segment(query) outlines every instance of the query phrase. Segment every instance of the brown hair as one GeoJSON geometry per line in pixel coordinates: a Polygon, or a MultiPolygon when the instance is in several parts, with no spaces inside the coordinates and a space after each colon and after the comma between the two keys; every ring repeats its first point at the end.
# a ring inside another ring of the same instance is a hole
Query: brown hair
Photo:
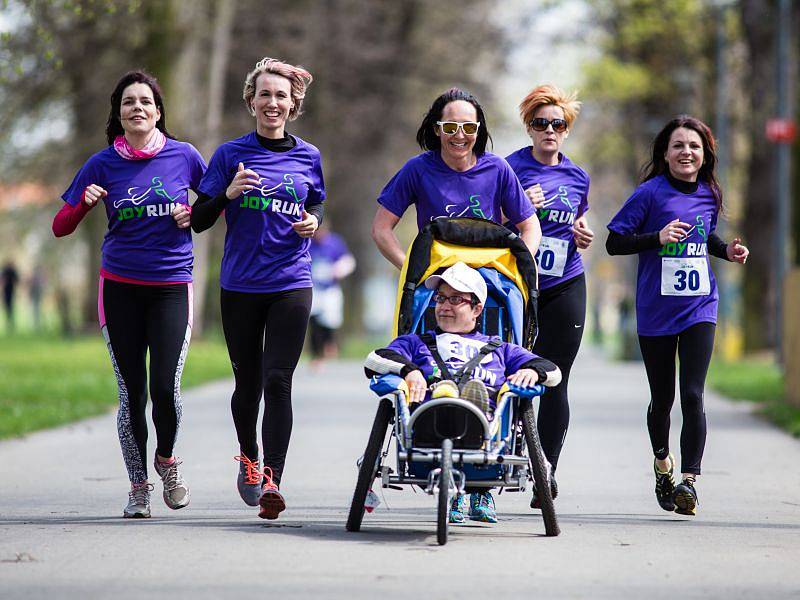
{"type": "Polygon", "coordinates": [[[257,79],[261,74],[269,73],[281,76],[289,80],[291,85],[291,97],[294,104],[287,117],[290,121],[295,120],[302,112],[302,105],[308,85],[313,81],[312,75],[302,67],[292,65],[271,57],[265,57],[256,64],[254,69],[247,74],[243,90],[243,98],[247,108],[251,115],[256,116],[252,106],[252,101],[255,96],[257,79]]]}

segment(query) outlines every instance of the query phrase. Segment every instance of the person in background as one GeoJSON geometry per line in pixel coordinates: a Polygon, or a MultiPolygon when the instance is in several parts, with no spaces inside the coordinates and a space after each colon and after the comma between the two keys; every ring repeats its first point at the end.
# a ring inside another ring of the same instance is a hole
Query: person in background
{"type": "Polygon", "coordinates": [[[2,272],[3,299],[5,312],[6,316],[7,330],[10,333],[15,330],[15,323],[14,304],[16,291],[16,287],[19,281],[19,275],[12,261],[8,261],[4,266],[2,272]]]}
{"type": "Polygon", "coordinates": [[[340,282],[355,270],[356,262],[342,237],[330,230],[330,222],[320,226],[311,240],[310,250],[312,261],[313,298],[310,316],[310,337],[312,357],[312,368],[319,369],[323,360],[336,358],[338,354],[338,346],[335,333],[341,326],[343,319],[343,293],[340,282]]]}

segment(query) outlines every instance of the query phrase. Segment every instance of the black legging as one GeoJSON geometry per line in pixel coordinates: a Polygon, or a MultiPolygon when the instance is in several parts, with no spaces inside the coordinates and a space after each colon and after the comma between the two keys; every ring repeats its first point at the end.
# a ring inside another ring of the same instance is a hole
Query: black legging
{"type": "Polygon", "coordinates": [[[131,483],[147,481],[147,456],[146,449],[148,434],[146,416],[146,407],[148,395],[148,380],[146,357],[149,350],[149,391],[152,404],[152,416],[157,438],[156,454],[166,458],[172,456],[182,412],[180,392],[180,381],[191,333],[191,284],[161,285],[142,285],[118,282],[101,277],[98,302],[101,329],[106,340],[118,384],[119,404],[117,423],[119,439],[131,483]]]}
{"type": "Polygon", "coordinates": [[[235,377],[235,389],[231,401],[231,409],[242,454],[253,460],[258,459],[257,422],[262,391],[265,399],[265,409],[262,425],[262,441],[264,452],[264,465],[272,468],[274,482],[280,483],[292,429],[293,419],[291,399],[292,377],[301,353],[307,328],[312,298],[311,287],[272,293],[245,293],[221,289],[221,305],[223,328],[235,377]]]}
{"type": "Polygon", "coordinates": [[[713,349],[715,324],[706,322],[695,324],[677,335],[659,336],[638,336],[651,392],[651,399],[647,415],[647,424],[654,455],[660,460],[666,459],[669,453],[670,414],[675,394],[675,361],[676,349],[680,365],[679,378],[683,424],[680,440],[682,473],[701,474],[701,464],[706,438],[706,419],[703,400],[705,380],[713,349]]]}
{"type": "Polygon", "coordinates": [[[557,386],[547,388],[541,398],[538,419],[538,429],[544,454],[555,470],[565,439],[569,423],[570,413],[568,398],[568,385],[571,368],[580,346],[585,322],[586,304],[586,285],[584,273],[542,291],[539,298],[538,310],[539,332],[533,349],[534,353],[555,363],[562,372],[562,382],[557,386]]]}

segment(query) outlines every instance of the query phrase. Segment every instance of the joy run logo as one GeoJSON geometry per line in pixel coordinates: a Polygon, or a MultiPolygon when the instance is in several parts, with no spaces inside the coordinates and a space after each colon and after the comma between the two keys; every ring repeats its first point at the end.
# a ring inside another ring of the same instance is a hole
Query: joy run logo
{"type": "MultiPolygon", "coordinates": [[[[487,217],[481,206],[479,194],[469,195],[466,207],[458,204],[451,204],[444,206],[448,217],[452,218],[459,217],[468,216],[491,220],[491,214],[487,217]]],[[[437,217],[432,217],[432,220],[437,217]]]]}
{"type": "Polygon", "coordinates": [[[282,182],[272,187],[267,186],[265,178],[259,178],[259,186],[243,194],[239,207],[258,211],[278,213],[300,217],[302,212],[301,200],[297,195],[292,175],[284,174],[282,182]],[[282,200],[275,197],[282,188],[291,198],[282,200]]]}
{"type": "Polygon", "coordinates": [[[113,206],[118,209],[117,220],[122,221],[136,218],[169,216],[176,205],[179,204],[177,196],[173,196],[165,189],[162,179],[158,176],[151,178],[151,186],[142,192],[135,186],[127,189],[128,197],[114,201],[113,206]],[[153,195],[168,201],[156,204],[145,204],[153,195]],[[129,206],[123,206],[126,202],[129,206]]]}

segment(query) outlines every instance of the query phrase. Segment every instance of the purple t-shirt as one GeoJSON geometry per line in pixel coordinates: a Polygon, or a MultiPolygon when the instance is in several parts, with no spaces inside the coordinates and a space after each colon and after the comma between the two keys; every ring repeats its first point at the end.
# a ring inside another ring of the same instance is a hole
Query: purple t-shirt
{"type": "Polygon", "coordinates": [[[192,280],[193,255],[191,228],[179,228],[170,213],[177,204],[188,205],[188,189],[197,190],[206,167],[203,158],[191,144],[168,139],[163,149],[153,158],[141,160],[124,159],[110,146],[94,155],[86,162],[62,196],[63,200],[73,206],[81,202],[85,188],[91,184],[99,185],[109,193],[103,200],[108,218],[108,227],[102,246],[102,268],[115,275],[144,281],[163,282],[188,282],[192,280]]]}
{"type": "Polygon", "coordinates": [[[575,243],[572,229],[575,220],[588,211],[588,195],[590,182],[588,174],[562,154],[559,164],[551,166],[542,164],[532,156],[532,146],[527,146],[506,157],[524,189],[540,183],[545,197],[545,205],[537,211],[542,231],[543,239],[536,256],[540,276],[539,281],[540,289],[546,289],[577,276],[584,272],[583,264],[575,243]]]}
{"type": "Polygon", "coordinates": [[[324,290],[337,285],[337,280],[334,276],[332,268],[337,261],[350,253],[342,237],[335,233],[329,232],[323,237],[316,236],[311,239],[310,250],[312,261],[312,276],[314,288],[324,290]]]}
{"type": "MultiPolygon", "coordinates": [[[[518,345],[505,342],[494,352],[485,356],[473,372],[473,377],[483,381],[491,395],[496,393],[506,380],[506,377],[514,374],[526,363],[539,357],[518,345]]],[[[475,332],[466,334],[437,333],[437,349],[451,374],[455,373],[462,365],[476,355],[492,338],[483,334],[475,332]]],[[[424,377],[429,381],[438,370],[437,364],[426,345],[417,334],[398,336],[388,347],[404,356],[421,368],[424,377]]],[[[426,395],[426,400],[430,398],[430,390],[426,395]]]]}
{"type": "Polygon", "coordinates": [[[418,229],[422,229],[426,224],[438,217],[480,217],[502,224],[503,215],[515,225],[533,216],[534,210],[508,163],[499,156],[486,152],[478,157],[475,165],[467,171],[459,172],[452,169],[444,162],[438,151],[428,151],[411,158],[386,185],[378,198],[378,203],[400,218],[411,204],[416,204],[418,229]]]}
{"type": "Polygon", "coordinates": [[[254,131],[236,139],[225,143],[216,150],[200,185],[200,192],[213,197],[224,192],[234,177],[240,163],[259,174],[261,186],[230,201],[225,210],[227,228],[220,277],[220,287],[232,291],[262,293],[312,287],[308,238],[301,238],[290,226],[302,219],[302,213],[306,205],[318,204],[324,200],[325,194],[320,153],[317,148],[295,136],[297,145],[287,152],[273,152],[266,149],[259,143],[254,131]]]}
{"type": "Polygon", "coordinates": [[[707,238],[716,228],[718,212],[715,198],[709,186],[700,181],[696,192],[688,194],[679,191],[671,186],[666,176],[661,175],[640,184],[608,225],[608,229],[619,234],[641,234],[659,231],[670,222],[677,218],[691,226],[688,236],[679,242],[667,244],[658,249],[647,250],[639,253],[636,300],[638,333],[645,336],[674,335],[699,322],[717,323],[718,293],[707,250],[707,238]]]}

